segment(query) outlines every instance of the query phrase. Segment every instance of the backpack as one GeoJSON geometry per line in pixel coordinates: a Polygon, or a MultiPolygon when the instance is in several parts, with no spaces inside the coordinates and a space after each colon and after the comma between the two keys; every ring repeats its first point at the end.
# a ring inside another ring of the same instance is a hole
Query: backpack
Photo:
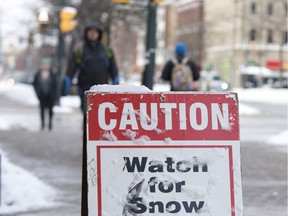
{"type": "Polygon", "coordinates": [[[192,70],[188,63],[189,59],[185,58],[187,59],[183,59],[181,63],[180,63],[177,61],[174,62],[174,66],[172,70],[171,78],[171,82],[173,90],[180,91],[189,91],[193,90],[193,75],[192,70]]]}
{"type": "MultiPolygon", "coordinates": [[[[77,47],[75,51],[76,60],[76,64],[81,66],[79,67],[82,68],[84,67],[83,56],[84,51],[84,47],[83,45],[78,47],[77,47]]],[[[109,59],[111,59],[113,55],[112,51],[108,44],[102,42],[102,44],[109,59]]]]}

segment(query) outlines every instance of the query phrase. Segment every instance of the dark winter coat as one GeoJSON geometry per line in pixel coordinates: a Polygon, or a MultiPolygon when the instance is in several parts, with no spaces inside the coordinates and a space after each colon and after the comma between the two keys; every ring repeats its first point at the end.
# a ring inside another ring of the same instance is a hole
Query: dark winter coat
{"type": "Polygon", "coordinates": [[[47,79],[42,79],[40,70],[37,72],[34,77],[33,86],[36,94],[39,100],[41,106],[48,107],[53,107],[56,101],[57,95],[57,79],[56,74],[51,71],[50,71],[49,75],[47,79]]]}
{"type": "MultiPolygon", "coordinates": [[[[172,86],[172,71],[175,64],[174,63],[176,60],[169,60],[165,65],[162,71],[161,77],[163,80],[170,81],[171,85],[171,91],[175,91],[172,86]]],[[[199,80],[200,76],[199,71],[196,64],[195,63],[192,59],[189,59],[187,63],[190,67],[193,74],[192,73],[194,82],[195,81],[199,80]]],[[[177,57],[177,61],[180,62],[183,60],[183,56],[182,58],[177,57]]]]}
{"type": "Polygon", "coordinates": [[[118,76],[118,69],[111,49],[107,50],[107,48],[101,41],[102,33],[101,29],[98,29],[99,37],[97,41],[89,41],[87,37],[87,31],[90,29],[87,27],[84,32],[84,45],[75,50],[70,59],[68,66],[67,76],[72,80],[75,74],[79,71],[78,78],[78,85],[83,89],[89,89],[91,86],[99,84],[108,84],[110,78],[113,82],[118,76]],[[79,62],[79,48],[81,54],[79,62]]]}

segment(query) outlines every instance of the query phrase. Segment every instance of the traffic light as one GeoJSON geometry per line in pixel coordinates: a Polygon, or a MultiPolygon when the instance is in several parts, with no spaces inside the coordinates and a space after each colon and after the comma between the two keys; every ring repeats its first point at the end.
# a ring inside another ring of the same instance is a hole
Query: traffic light
{"type": "Polygon", "coordinates": [[[154,3],[158,4],[164,2],[166,0],[154,0],[154,3]]]}
{"type": "Polygon", "coordinates": [[[44,10],[42,10],[39,12],[38,19],[38,24],[39,32],[43,33],[47,33],[49,29],[50,23],[50,17],[48,11],[44,10]]]}
{"type": "Polygon", "coordinates": [[[129,0],[112,0],[113,3],[124,4],[129,4],[132,2],[129,0]]]}
{"type": "Polygon", "coordinates": [[[60,21],[59,26],[60,30],[62,33],[66,33],[72,31],[77,25],[77,21],[73,19],[75,18],[77,14],[77,10],[75,8],[71,7],[64,7],[60,12],[60,21]]]}

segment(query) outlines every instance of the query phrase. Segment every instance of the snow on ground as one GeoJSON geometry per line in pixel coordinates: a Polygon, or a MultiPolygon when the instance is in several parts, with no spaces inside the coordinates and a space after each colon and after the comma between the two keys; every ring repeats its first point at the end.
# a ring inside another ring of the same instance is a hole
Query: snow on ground
{"type": "MultiPolygon", "coordinates": [[[[239,105],[239,111],[240,115],[260,115],[261,111],[253,107],[246,105],[245,102],[259,102],[275,104],[286,105],[288,104],[288,93],[287,89],[256,88],[252,89],[245,89],[237,88],[232,91],[237,93],[240,104],[239,105]]],[[[0,82],[0,94],[4,95],[14,100],[30,105],[37,105],[38,103],[36,96],[33,89],[31,85],[17,83],[11,86],[4,82],[0,82]]],[[[55,106],[53,110],[57,113],[72,112],[76,108],[80,108],[80,101],[78,96],[66,96],[60,98],[60,106],[55,106]]],[[[0,129],[5,130],[9,129],[9,127],[15,125],[7,122],[8,120],[13,122],[13,119],[17,121],[17,119],[21,120],[21,116],[16,118],[10,117],[5,119],[5,117],[1,117],[3,121],[0,121],[0,129]]],[[[170,88],[168,84],[155,84],[153,90],[162,92],[169,91],[170,88]]],[[[21,126],[26,128],[27,123],[22,122],[21,126]]],[[[96,90],[102,87],[94,87],[96,90]]],[[[102,89],[107,89],[104,85],[102,89]]],[[[142,86],[142,91],[144,91],[142,86]]],[[[147,89],[144,90],[147,91],[147,89]]]]}
{"type": "MultiPolygon", "coordinates": [[[[20,211],[24,211],[28,209],[48,206],[54,202],[51,198],[55,197],[56,191],[49,186],[44,184],[37,178],[25,170],[10,163],[3,152],[0,151],[2,158],[2,181],[1,185],[2,189],[2,204],[0,209],[0,213],[5,214],[20,211]],[[31,199],[33,202],[33,207],[32,204],[31,199]]],[[[245,105],[245,102],[260,102],[287,105],[287,89],[274,89],[262,88],[260,89],[235,89],[235,92],[237,92],[240,103],[239,108],[240,115],[260,115],[261,111],[253,107],[245,105]]],[[[36,96],[31,85],[21,84],[15,84],[11,86],[7,85],[7,83],[0,81],[0,94],[28,105],[34,106],[38,104],[36,96]]],[[[21,113],[7,116],[3,115],[0,115],[0,130],[10,130],[13,125],[21,125],[22,128],[37,127],[37,123],[30,121],[25,121],[25,116],[23,116],[21,121],[21,113]]],[[[66,96],[60,98],[60,106],[55,106],[55,112],[72,112],[75,107],[79,109],[80,103],[78,96],[66,96]]],[[[288,135],[288,130],[286,130],[281,133],[269,138],[268,143],[276,145],[287,145],[288,135]]],[[[155,84],[153,91],[169,91],[169,85],[155,84]]]]}
{"type": "Polygon", "coordinates": [[[288,145],[288,129],[284,131],[269,138],[268,143],[276,145],[284,145],[284,146],[288,145]]]}
{"type": "MultiPolygon", "coordinates": [[[[3,95],[11,99],[22,103],[31,106],[38,106],[38,101],[36,95],[32,86],[25,84],[17,83],[13,85],[8,85],[8,83],[0,81],[0,95],[3,95]]],[[[37,114],[33,117],[29,116],[28,117],[20,113],[5,113],[5,115],[0,115],[0,130],[9,130],[13,128],[19,128],[26,129],[29,131],[39,131],[39,118],[37,114]]],[[[53,107],[54,113],[72,113],[74,109],[79,109],[80,105],[80,100],[78,96],[66,96],[60,98],[60,105],[53,107]]]]}
{"type": "MultiPolygon", "coordinates": [[[[3,151],[0,148],[0,172],[1,176],[0,187],[0,215],[19,212],[58,205],[53,200],[57,195],[58,192],[53,188],[41,181],[31,173],[26,170],[11,163],[3,151]]],[[[10,86],[3,82],[0,82],[0,94],[28,105],[34,106],[38,104],[36,96],[33,89],[30,85],[21,84],[17,84],[10,86]]],[[[34,122],[30,117],[28,121],[26,116],[20,113],[0,115],[0,130],[9,130],[15,127],[27,128],[35,131],[38,130],[38,115],[34,122]]],[[[60,101],[65,105],[61,108],[55,107],[57,112],[71,112],[72,108],[76,106],[79,99],[68,97],[60,101]]]]}
{"type": "Polygon", "coordinates": [[[237,88],[233,90],[237,93],[238,93],[238,98],[240,102],[244,101],[245,102],[261,102],[273,104],[287,105],[288,103],[288,90],[286,89],[272,89],[268,87],[264,87],[262,88],[255,88],[245,89],[237,88]]]}
{"type": "Polygon", "coordinates": [[[32,87],[32,86],[24,84],[18,84],[12,85],[7,82],[0,82],[0,94],[3,95],[4,95],[10,98],[18,101],[28,105],[37,105],[38,103],[36,96],[32,87]]]}
{"type": "MultiPolygon", "coordinates": [[[[18,83],[11,86],[4,82],[0,82],[0,94],[22,103],[29,105],[38,105],[38,101],[36,95],[32,86],[30,85],[18,83]]],[[[53,110],[57,113],[70,112],[74,111],[71,109],[75,108],[79,108],[80,106],[80,101],[78,97],[76,96],[66,96],[60,98],[60,106],[55,106],[53,110]]]]}
{"type": "Polygon", "coordinates": [[[1,197],[0,214],[6,214],[29,210],[46,207],[53,206],[56,204],[52,199],[56,197],[57,193],[55,189],[45,184],[33,175],[27,171],[20,167],[13,165],[8,159],[4,153],[0,149],[1,163],[1,187],[0,189],[1,193],[1,197]]]}

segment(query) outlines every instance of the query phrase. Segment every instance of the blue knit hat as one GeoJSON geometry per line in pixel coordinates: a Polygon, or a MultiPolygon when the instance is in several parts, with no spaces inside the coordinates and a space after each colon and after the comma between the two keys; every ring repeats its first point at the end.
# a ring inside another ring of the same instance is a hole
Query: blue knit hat
{"type": "Polygon", "coordinates": [[[183,43],[178,43],[175,48],[175,53],[178,55],[185,55],[187,51],[187,48],[185,44],[183,43]]]}

